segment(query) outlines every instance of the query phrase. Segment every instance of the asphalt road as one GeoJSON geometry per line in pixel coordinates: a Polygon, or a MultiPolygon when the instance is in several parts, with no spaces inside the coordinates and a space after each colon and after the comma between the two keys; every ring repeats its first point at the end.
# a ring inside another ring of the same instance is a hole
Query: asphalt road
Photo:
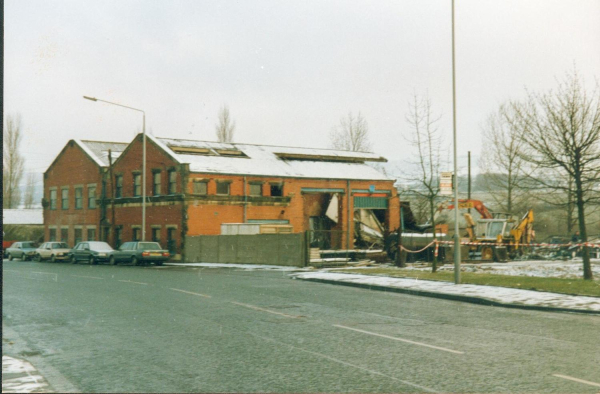
{"type": "Polygon", "coordinates": [[[27,359],[38,368],[56,391],[113,392],[494,392],[570,392],[597,393],[600,389],[600,316],[505,309],[399,294],[292,280],[283,272],[198,268],[72,265],[63,263],[9,262],[3,261],[3,354],[27,359]]]}

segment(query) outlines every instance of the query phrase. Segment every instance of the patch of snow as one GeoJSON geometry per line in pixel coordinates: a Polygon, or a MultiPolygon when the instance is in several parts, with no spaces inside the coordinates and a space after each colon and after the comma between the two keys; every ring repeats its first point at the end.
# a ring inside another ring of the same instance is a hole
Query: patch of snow
{"type": "Polygon", "coordinates": [[[319,279],[351,283],[358,283],[362,284],[424,291],[452,295],[457,295],[481,298],[501,303],[571,309],[578,310],[600,311],[600,297],[576,296],[545,292],[479,285],[463,284],[458,285],[450,283],[413,279],[397,278],[326,272],[303,273],[291,274],[292,277],[300,279],[319,279]]]}
{"type": "MultiPolygon", "coordinates": [[[[532,260],[530,261],[516,261],[504,263],[477,263],[479,264],[465,263],[461,263],[461,272],[483,273],[514,276],[543,277],[566,278],[583,278],[583,267],[582,262],[577,260],[561,261],[532,260]]],[[[406,267],[406,269],[424,271],[428,271],[432,269],[429,264],[423,264],[415,263],[406,267]]],[[[591,266],[592,272],[596,277],[600,277],[600,261],[594,259],[591,266]]],[[[438,271],[455,271],[452,263],[438,267],[438,271]]]]}
{"type": "Polygon", "coordinates": [[[39,375],[36,369],[35,369],[29,362],[2,355],[2,393],[22,393],[43,392],[48,390],[49,388],[43,377],[39,375]]]}

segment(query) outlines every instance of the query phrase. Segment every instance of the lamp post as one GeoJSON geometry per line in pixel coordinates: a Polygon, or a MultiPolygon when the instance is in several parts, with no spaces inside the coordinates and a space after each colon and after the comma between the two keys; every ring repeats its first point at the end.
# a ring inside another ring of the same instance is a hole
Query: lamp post
{"type": "Polygon", "coordinates": [[[142,173],[142,229],[141,240],[145,242],[146,222],[146,144],[145,121],[145,111],[139,109],[116,103],[95,98],[86,96],[83,96],[84,99],[90,100],[96,102],[98,101],[113,105],[119,106],[125,108],[140,112],[143,114],[143,142],[142,173]]]}
{"type": "Polygon", "coordinates": [[[460,284],[460,263],[461,257],[459,232],[458,195],[457,152],[456,112],[456,89],[455,66],[455,29],[454,25],[455,15],[455,0],[452,0],[451,4],[452,6],[452,85],[453,111],[453,141],[454,171],[454,207],[455,215],[454,238],[454,280],[455,284],[460,284]]]}

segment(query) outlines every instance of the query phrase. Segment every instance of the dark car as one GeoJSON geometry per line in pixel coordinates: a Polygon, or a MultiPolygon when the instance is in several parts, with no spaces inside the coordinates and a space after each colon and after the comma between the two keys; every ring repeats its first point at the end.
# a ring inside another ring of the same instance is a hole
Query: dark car
{"type": "Polygon", "coordinates": [[[13,260],[13,258],[19,258],[24,261],[32,259],[36,254],[37,244],[33,242],[29,241],[22,242],[17,242],[13,244],[8,248],[7,248],[5,252],[9,260],[13,260]]]}
{"type": "Polygon", "coordinates": [[[167,250],[163,250],[158,242],[126,242],[113,252],[110,258],[110,263],[114,265],[118,264],[120,262],[130,262],[136,265],[153,262],[157,265],[162,265],[164,261],[168,260],[170,256],[169,252],[167,250]]]}
{"type": "Polygon", "coordinates": [[[70,260],[74,265],[79,261],[86,261],[93,265],[99,262],[108,261],[114,251],[110,245],[105,242],[91,241],[83,241],[85,242],[80,242],[69,252],[70,260]]]}

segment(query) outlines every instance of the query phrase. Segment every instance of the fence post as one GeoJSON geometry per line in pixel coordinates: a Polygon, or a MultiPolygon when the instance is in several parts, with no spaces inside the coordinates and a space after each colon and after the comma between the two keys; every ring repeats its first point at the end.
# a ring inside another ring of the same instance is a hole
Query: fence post
{"type": "Polygon", "coordinates": [[[310,241],[309,243],[310,238],[309,229],[304,232],[303,240],[304,260],[304,267],[307,267],[310,263],[310,241]]]}

